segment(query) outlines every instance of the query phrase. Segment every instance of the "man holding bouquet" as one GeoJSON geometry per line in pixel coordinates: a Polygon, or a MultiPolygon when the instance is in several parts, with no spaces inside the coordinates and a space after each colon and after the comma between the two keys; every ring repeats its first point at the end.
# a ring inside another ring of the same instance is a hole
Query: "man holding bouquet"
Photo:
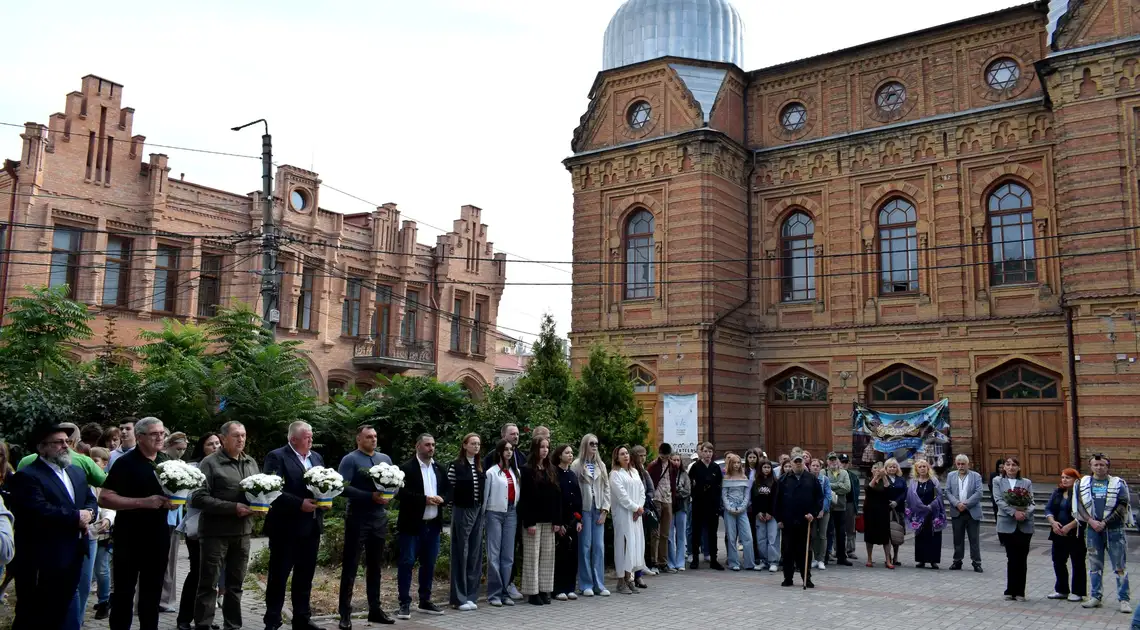
{"type": "Polygon", "coordinates": [[[313,433],[310,424],[298,420],[288,427],[288,444],[268,453],[263,468],[266,473],[280,476],[284,482],[281,496],[272,503],[266,519],[265,532],[269,539],[270,560],[267,579],[265,625],[267,630],[275,630],[282,625],[281,613],[284,603],[286,585],[292,572],[293,576],[291,588],[292,624],[293,630],[320,630],[311,621],[310,595],[323,524],[324,509],[320,508],[314,494],[308,489],[304,476],[308,470],[323,466],[323,460],[319,454],[312,451],[313,433]]]}
{"type": "MultiPolygon", "coordinates": [[[[198,526],[200,565],[194,611],[195,628],[211,628],[215,615],[218,579],[221,572],[225,572],[222,614],[227,628],[238,628],[242,626],[241,605],[242,589],[249,557],[254,512],[249,506],[241,480],[259,472],[256,462],[244,452],[247,437],[245,426],[231,420],[220,428],[221,448],[200,461],[199,470],[205,477],[204,486],[192,495],[191,506],[201,511],[198,526]]],[[[180,625],[179,630],[190,630],[180,625]]]]}
{"type": "Polygon", "coordinates": [[[388,523],[388,500],[381,495],[367,471],[379,464],[392,464],[391,457],[377,451],[377,431],[370,425],[362,425],[355,436],[358,449],[346,455],[340,462],[339,473],[343,476],[348,503],[345,522],[345,540],[339,596],[340,630],[351,630],[351,600],[362,549],[365,555],[366,591],[368,606],[368,622],[393,625],[394,620],[384,611],[380,600],[381,566],[388,523]]]}

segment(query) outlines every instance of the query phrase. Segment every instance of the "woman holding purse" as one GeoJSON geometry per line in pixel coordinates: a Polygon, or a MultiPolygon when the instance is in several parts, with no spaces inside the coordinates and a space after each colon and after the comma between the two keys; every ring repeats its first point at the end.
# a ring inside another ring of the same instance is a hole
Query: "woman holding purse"
{"type": "Polygon", "coordinates": [[[941,555],[942,545],[942,532],[946,523],[946,514],[939,482],[932,472],[929,462],[923,458],[915,461],[912,470],[912,479],[908,485],[907,502],[908,525],[915,534],[915,560],[918,568],[924,568],[928,563],[931,569],[937,570],[941,555]]]}
{"type": "Polygon", "coordinates": [[[906,497],[908,489],[906,480],[903,476],[898,460],[892,457],[884,462],[884,469],[886,474],[887,488],[886,492],[889,505],[891,510],[891,526],[892,531],[891,542],[893,552],[891,558],[893,566],[899,566],[898,556],[900,547],[905,539],[905,515],[906,497]],[[895,530],[902,529],[903,537],[898,537],[895,530]]]}
{"type": "Polygon", "coordinates": [[[864,540],[867,551],[866,567],[874,567],[873,553],[875,545],[881,545],[883,549],[885,565],[888,569],[894,569],[891,551],[891,517],[893,513],[888,496],[889,483],[883,462],[875,462],[871,469],[871,477],[866,484],[863,507],[864,529],[864,540]]]}
{"type": "Polygon", "coordinates": [[[1019,460],[1015,457],[1007,457],[1003,465],[1003,475],[994,479],[991,490],[998,507],[997,529],[999,538],[1004,545],[1007,557],[1007,585],[1004,595],[1007,600],[1015,600],[1020,597],[1024,602],[1027,567],[1027,558],[1033,531],[1032,515],[1035,507],[1032,501],[1032,481],[1021,477],[1019,460]],[[1010,502],[1017,497],[1017,502],[1010,502]]]}

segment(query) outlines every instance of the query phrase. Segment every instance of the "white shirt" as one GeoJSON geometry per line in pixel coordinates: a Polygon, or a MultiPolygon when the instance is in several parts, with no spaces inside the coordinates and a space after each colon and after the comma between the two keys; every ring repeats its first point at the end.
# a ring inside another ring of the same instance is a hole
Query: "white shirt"
{"type": "Polygon", "coordinates": [[[311,456],[311,452],[307,455],[303,456],[299,453],[290,445],[290,449],[295,453],[303,467],[306,471],[312,469],[311,456]]]}
{"type": "MultiPolygon", "coordinates": [[[[426,497],[436,496],[438,491],[437,481],[432,460],[425,463],[417,457],[423,481],[424,493],[426,497]]],[[[424,510],[423,520],[426,521],[434,520],[438,515],[438,506],[427,504],[424,510]]]]}
{"type": "Polygon", "coordinates": [[[71,479],[62,468],[53,463],[49,462],[45,461],[45,462],[62,482],[65,487],[70,498],[75,502],[75,491],[71,479]]]}
{"type": "Polygon", "coordinates": [[[960,502],[965,503],[967,498],[967,487],[969,476],[968,470],[965,475],[958,473],[957,477],[959,489],[959,498],[960,502]]]}

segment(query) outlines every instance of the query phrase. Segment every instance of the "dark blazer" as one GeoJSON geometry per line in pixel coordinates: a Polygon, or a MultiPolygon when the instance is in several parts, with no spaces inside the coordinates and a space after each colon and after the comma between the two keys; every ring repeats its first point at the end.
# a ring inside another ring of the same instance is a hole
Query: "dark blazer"
{"type": "Polygon", "coordinates": [[[785,473],[781,475],[777,485],[776,514],[777,521],[785,525],[794,525],[806,523],[805,514],[817,514],[823,510],[823,490],[816,476],[806,469],[797,480],[795,473],[785,473]]]}
{"type": "Polygon", "coordinates": [[[16,556],[23,568],[64,569],[73,565],[86,555],[88,548],[87,541],[79,527],[79,511],[91,510],[94,522],[98,517],[97,501],[89,487],[83,470],[73,465],[64,470],[72,482],[75,500],[71,499],[63,483],[48,464],[37,458],[34,462],[12,476],[6,484],[13,500],[10,507],[15,519],[15,540],[16,556]]]}
{"type": "MultiPolygon", "coordinates": [[[[300,511],[305,498],[313,500],[314,496],[306,487],[302,477],[306,471],[290,444],[269,452],[262,468],[263,474],[275,474],[281,476],[284,481],[281,496],[272,503],[266,518],[264,531],[267,536],[278,536],[303,537],[311,535],[315,529],[318,534],[323,531],[324,510],[318,509],[311,513],[300,511]]],[[[310,460],[313,467],[323,466],[323,460],[317,452],[310,450],[310,460]]]]}
{"type": "MultiPolygon", "coordinates": [[[[400,466],[405,475],[404,484],[396,498],[399,503],[397,527],[400,534],[418,535],[422,532],[424,511],[427,506],[423,480],[418,459],[414,456],[400,466]]],[[[451,502],[452,490],[445,471],[433,460],[432,465],[436,479],[437,489],[436,496],[442,497],[445,504],[451,502]]],[[[430,524],[442,526],[442,517],[444,505],[440,505],[436,517],[430,524]]]]}

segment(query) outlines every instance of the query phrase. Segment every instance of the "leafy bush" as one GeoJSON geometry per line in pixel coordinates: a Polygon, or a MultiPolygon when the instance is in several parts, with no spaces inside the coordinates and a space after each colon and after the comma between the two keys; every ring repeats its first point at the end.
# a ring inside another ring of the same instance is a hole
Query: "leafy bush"
{"type": "Polygon", "coordinates": [[[318,566],[327,567],[337,567],[343,563],[343,553],[345,542],[345,521],[341,518],[326,518],[324,520],[324,528],[319,547],[317,559],[318,566]]]}
{"type": "Polygon", "coordinates": [[[251,557],[248,566],[247,572],[251,574],[268,574],[270,553],[268,546],[264,546],[256,551],[251,557]]]}

